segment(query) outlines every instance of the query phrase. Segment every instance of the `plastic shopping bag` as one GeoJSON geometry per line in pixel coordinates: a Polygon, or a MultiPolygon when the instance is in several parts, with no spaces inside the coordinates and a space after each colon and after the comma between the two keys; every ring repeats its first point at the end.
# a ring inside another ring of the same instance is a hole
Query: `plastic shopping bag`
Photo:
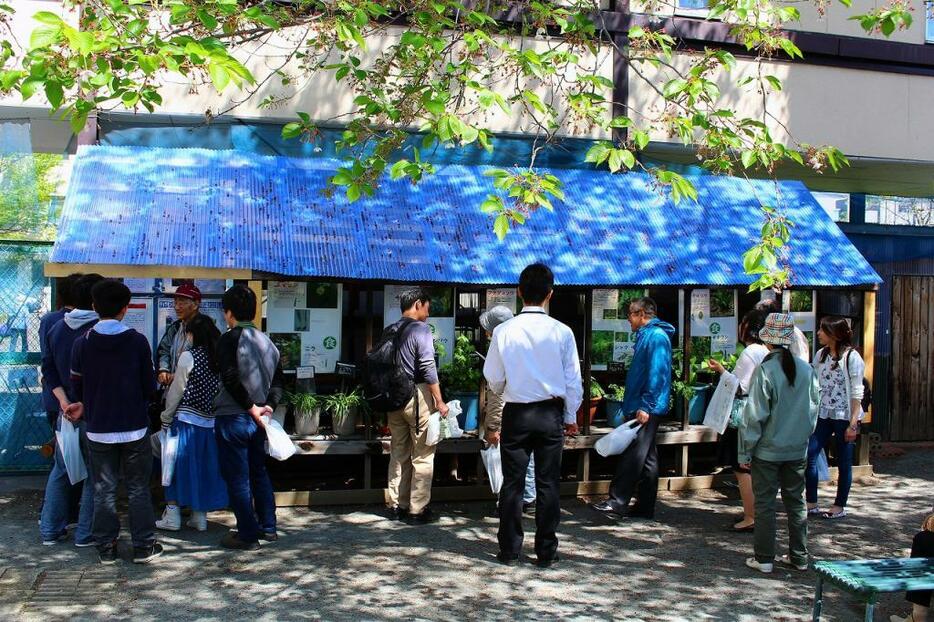
{"type": "Polygon", "coordinates": [[[720,375],[720,379],[706,410],[703,425],[715,430],[722,435],[730,421],[734,398],[739,387],[739,379],[731,373],[725,372],[720,375]]]}
{"type": "Polygon", "coordinates": [[[289,436],[284,430],[281,424],[275,419],[271,419],[267,416],[262,417],[267,437],[266,448],[266,453],[271,457],[277,460],[282,461],[286,460],[295,454],[297,449],[289,436]]]}
{"type": "Polygon", "coordinates": [[[822,482],[830,480],[830,476],[828,460],[824,450],[820,450],[816,458],[817,473],[818,475],[818,481],[822,482]]]}
{"type": "Polygon", "coordinates": [[[503,481],[502,463],[500,449],[499,445],[486,447],[480,451],[482,461],[489,477],[491,488],[494,494],[499,494],[503,481]]]}
{"type": "Polygon", "coordinates": [[[462,414],[462,408],[459,400],[453,400],[447,403],[449,410],[448,415],[440,420],[441,435],[441,439],[458,438],[462,437],[464,432],[459,425],[458,416],[462,414]]]}
{"type": "Polygon", "coordinates": [[[440,441],[442,436],[441,431],[441,417],[439,412],[436,412],[429,415],[426,434],[426,446],[432,446],[437,445],[440,441]]]}
{"type": "Polygon", "coordinates": [[[162,477],[162,485],[165,487],[171,485],[176,461],[179,439],[178,434],[171,434],[171,431],[163,431],[161,439],[161,455],[162,477]]]}
{"type": "Polygon", "coordinates": [[[603,457],[620,454],[625,451],[635,438],[641,427],[635,419],[633,419],[614,429],[613,431],[599,439],[595,444],[596,451],[603,457]]]}
{"type": "Polygon", "coordinates": [[[82,481],[88,477],[87,468],[80,447],[79,430],[66,418],[62,416],[60,430],[56,432],[56,440],[64,462],[69,480],[72,485],[82,481]]]}

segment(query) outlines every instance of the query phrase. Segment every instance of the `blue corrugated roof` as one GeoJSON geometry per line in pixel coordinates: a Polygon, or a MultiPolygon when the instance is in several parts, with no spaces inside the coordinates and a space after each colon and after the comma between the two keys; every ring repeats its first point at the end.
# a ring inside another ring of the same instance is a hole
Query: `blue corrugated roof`
{"type": "Polygon", "coordinates": [[[687,201],[675,206],[653,187],[651,177],[633,173],[616,175],[594,170],[555,170],[564,183],[566,201],[556,201],[554,213],[541,210],[500,243],[492,232],[491,221],[478,207],[492,186],[482,167],[450,165],[419,183],[385,181],[374,197],[348,203],[339,192],[329,199],[323,192],[338,163],[334,160],[271,157],[232,151],[97,146],[84,148],[77,157],[52,258],[55,263],[157,265],[248,269],[290,276],[475,284],[514,284],[523,266],[541,260],[553,268],[559,285],[744,285],[751,281],[742,269],[741,254],[756,239],[761,225],[759,202],[774,203],[778,191],[790,219],[795,222],[790,261],[796,286],[848,286],[876,284],[881,279],[799,182],[773,182],[709,176],[693,178],[699,192],[698,205],[687,201]]]}

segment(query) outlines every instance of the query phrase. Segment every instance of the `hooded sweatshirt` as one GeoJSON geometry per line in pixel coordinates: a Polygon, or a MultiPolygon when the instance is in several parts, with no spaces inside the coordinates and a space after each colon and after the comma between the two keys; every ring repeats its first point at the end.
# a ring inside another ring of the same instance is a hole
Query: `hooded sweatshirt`
{"type": "Polygon", "coordinates": [[[143,335],[115,320],[103,320],[74,343],[71,362],[71,382],[75,400],[84,403],[84,415],[89,439],[99,442],[129,442],[144,437],[149,424],[148,407],[156,388],[156,378],[149,343],[143,335]]]}
{"type": "MultiPolygon", "coordinates": [[[[47,340],[47,345],[43,352],[42,361],[43,385],[47,387],[49,392],[59,387],[63,388],[69,400],[76,401],[72,391],[70,377],[72,346],[78,338],[82,336],[98,322],[98,314],[91,310],[85,310],[75,309],[64,314],[63,318],[49,329],[47,340]]],[[[59,410],[58,400],[52,396],[53,404],[51,410],[59,410]]]]}
{"type": "MultiPolygon", "coordinates": [[[[62,320],[66,312],[65,308],[49,312],[43,315],[40,320],[39,331],[40,355],[43,359],[50,350],[49,339],[49,332],[53,326],[62,320]]],[[[59,405],[58,401],[52,393],[53,387],[48,384],[46,373],[43,371],[41,384],[43,405],[47,412],[54,412],[59,409],[59,405]]]]}
{"type": "Polygon", "coordinates": [[[671,339],[676,329],[669,323],[654,318],[637,331],[632,362],[627,374],[625,395],[622,407],[625,416],[629,417],[640,410],[654,416],[664,416],[668,413],[672,373],[672,350],[671,339]]]}

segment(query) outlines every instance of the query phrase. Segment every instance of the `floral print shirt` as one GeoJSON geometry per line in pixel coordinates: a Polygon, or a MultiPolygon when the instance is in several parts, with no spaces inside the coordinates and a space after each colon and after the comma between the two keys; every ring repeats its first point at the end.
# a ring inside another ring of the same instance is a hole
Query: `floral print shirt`
{"type": "Polygon", "coordinates": [[[849,405],[847,401],[846,379],[842,365],[838,363],[823,366],[820,373],[820,402],[819,415],[820,419],[849,420],[849,405]]]}

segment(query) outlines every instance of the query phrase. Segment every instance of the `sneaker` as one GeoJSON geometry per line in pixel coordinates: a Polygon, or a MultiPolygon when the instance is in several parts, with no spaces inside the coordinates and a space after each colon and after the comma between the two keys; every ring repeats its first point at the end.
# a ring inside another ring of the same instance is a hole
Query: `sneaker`
{"type": "Polygon", "coordinates": [[[259,542],[245,542],[240,539],[237,532],[229,532],[220,542],[221,547],[228,549],[249,551],[258,550],[260,546],[259,542]]]}
{"type": "Polygon", "coordinates": [[[534,516],[536,513],[536,501],[532,500],[534,501],[528,502],[523,502],[522,510],[523,514],[529,515],[530,516],[534,516]]]}
{"type": "Polygon", "coordinates": [[[67,532],[63,532],[56,537],[49,538],[43,537],[42,540],[42,546],[53,546],[63,541],[67,538],[67,532]]]}
{"type": "Polygon", "coordinates": [[[546,559],[540,559],[540,558],[536,561],[536,565],[540,568],[545,569],[549,568],[555,565],[560,561],[560,557],[556,554],[554,557],[546,559]]]}
{"type": "Polygon", "coordinates": [[[519,557],[516,555],[510,555],[501,551],[497,553],[496,558],[502,565],[509,566],[513,566],[519,563],[519,557]]]}
{"type": "Polygon", "coordinates": [[[790,566],[800,571],[805,571],[809,568],[807,563],[801,564],[796,564],[792,563],[788,554],[786,554],[781,557],[781,562],[786,565],[790,566]]]}
{"type": "Polygon", "coordinates": [[[161,544],[157,543],[153,543],[152,545],[145,547],[138,547],[134,548],[133,563],[140,564],[148,563],[161,556],[164,550],[161,544]]]}
{"type": "Polygon", "coordinates": [[[279,538],[277,532],[273,531],[274,532],[260,532],[259,539],[264,541],[271,542],[276,542],[279,538]]]}
{"type": "Polygon", "coordinates": [[[399,506],[394,506],[389,509],[389,519],[394,521],[398,521],[407,519],[409,515],[409,512],[408,508],[403,508],[399,506]]]}
{"type": "Polygon", "coordinates": [[[755,557],[747,558],[745,563],[747,567],[754,569],[767,574],[773,572],[774,567],[774,563],[768,563],[758,562],[755,557]]]}
{"type": "Polygon", "coordinates": [[[192,511],[189,519],[186,523],[186,525],[200,532],[203,532],[207,530],[207,521],[206,512],[192,511]]]}
{"type": "Polygon", "coordinates": [[[601,502],[591,504],[590,507],[597,512],[621,515],[625,512],[614,504],[612,500],[609,498],[601,502]]]}
{"type": "Polygon", "coordinates": [[[104,565],[110,565],[116,563],[119,559],[117,551],[116,543],[112,543],[98,547],[99,559],[100,563],[104,565]]]}
{"type": "Polygon", "coordinates": [[[409,523],[421,525],[431,523],[436,521],[438,517],[437,516],[430,507],[426,507],[419,514],[410,515],[409,523]]]}
{"type": "Polygon", "coordinates": [[[155,525],[159,530],[178,531],[181,529],[181,514],[179,506],[166,506],[162,518],[156,521],[155,525]]]}
{"type": "Polygon", "coordinates": [[[76,540],[74,544],[78,548],[87,548],[91,547],[96,546],[97,543],[93,539],[85,541],[80,541],[76,540]]]}

